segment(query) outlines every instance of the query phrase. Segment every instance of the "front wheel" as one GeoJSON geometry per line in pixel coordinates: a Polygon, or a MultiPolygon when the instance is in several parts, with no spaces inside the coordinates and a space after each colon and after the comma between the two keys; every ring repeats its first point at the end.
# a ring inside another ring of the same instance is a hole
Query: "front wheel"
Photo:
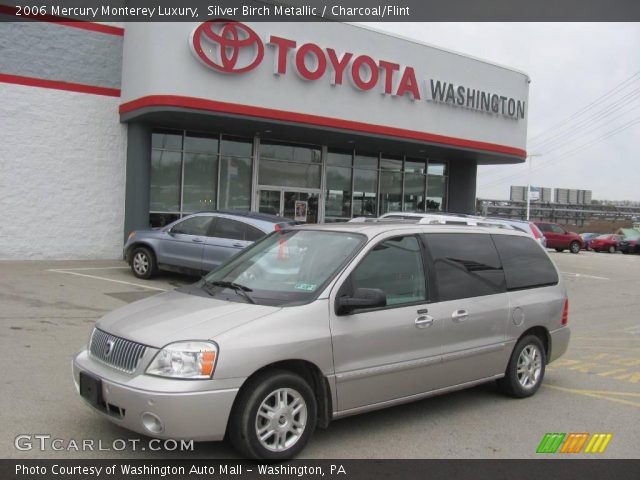
{"type": "Polygon", "coordinates": [[[316,427],[317,413],[317,402],[312,389],[302,377],[287,371],[276,371],[267,373],[252,380],[242,390],[233,411],[230,423],[229,437],[233,446],[245,456],[253,459],[280,460],[292,458],[302,450],[316,427]]]}
{"type": "Polygon", "coordinates": [[[576,241],[573,242],[572,241],[569,247],[570,252],[574,254],[578,254],[580,251],[580,243],[576,241]]]}
{"type": "Polygon", "coordinates": [[[613,245],[609,247],[608,251],[612,254],[616,253],[616,249],[613,245]]]}
{"type": "Polygon", "coordinates": [[[155,275],[157,271],[157,267],[154,254],[147,248],[143,247],[138,247],[132,252],[130,265],[133,273],[137,278],[148,279],[155,275]]]}
{"type": "Polygon", "coordinates": [[[513,351],[504,377],[497,381],[499,387],[502,392],[510,396],[518,398],[523,398],[531,396],[536,393],[542,383],[545,371],[546,359],[545,351],[541,341],[536,335],[528,335],[519,341],[513,351]]]}

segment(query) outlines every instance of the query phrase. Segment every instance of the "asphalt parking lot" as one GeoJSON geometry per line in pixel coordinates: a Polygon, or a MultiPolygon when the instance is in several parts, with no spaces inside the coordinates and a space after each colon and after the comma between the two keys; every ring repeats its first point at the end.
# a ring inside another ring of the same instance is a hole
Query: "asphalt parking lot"
{"type": "MultiPolygon", "coordinates": [[[[303,452],[303,458],[537,458],[536,448],[547,432],[581,432],[614,434],[605,452],[599,458],[637,458],[640,441],[640,294],[640,256],[584,252],[577,254],[549,252],[563,273],[569,292],[572,339],[568,354],[548,367],[543,388],[533,397],[522,401],[505,398],[490,384],[464,391],[334,422],[328,430],[318,431],[303,452]]],[[[0,409],[3,413],[0,458],[233,458],[237,454],[224,443],[196,443],[194,451],[152,451],[144,446],[150,440],[122,429],[95,414],[76,394],[70,371],[71,357],[86,343],[94,322],[107,312],[125,304],[195,280],[167,273],[151,281],[137,280],[122,261],[59,261],[0,262],[0,342],[3,364],[0,409]],[[36,440],[31,450],[17,450],[14,440],[18,435],[50,435],[64,449],[40,451],[36,440]],[[86,439],[101,440],[92,450],[79,452],[68,446],[86,439]],[[128,443],[123,451],[114,439],[140,439],[135,449],[128,443]]],[[[586,453],[573,457],[594,457],[586,453]]]]}

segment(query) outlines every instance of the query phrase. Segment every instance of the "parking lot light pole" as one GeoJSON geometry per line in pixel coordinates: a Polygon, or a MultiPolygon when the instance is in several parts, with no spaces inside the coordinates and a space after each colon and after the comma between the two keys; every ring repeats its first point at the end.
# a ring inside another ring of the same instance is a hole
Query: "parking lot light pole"
{"type": "Polygon", "coordinates": [[[526,220],[529,221],[530,217],[530,207],[531,189],[532,167],[532,161],[533,157],[541,157],[543,154],[531,154],[526,157],[529,159],[529,171],[527,189],[527,201],[526,216],[526,220]]]}

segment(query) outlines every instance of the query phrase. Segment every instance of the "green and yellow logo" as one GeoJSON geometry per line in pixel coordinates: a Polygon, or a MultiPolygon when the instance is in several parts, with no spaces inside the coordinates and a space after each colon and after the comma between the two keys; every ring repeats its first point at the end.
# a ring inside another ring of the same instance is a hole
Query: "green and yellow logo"
{"type": "Polygon", "coordinates": [[[536,453],[543,454],[550,454],[559,453],[568,454],[587,453],[592,454],[604,452],[613,436],[611,433],[568,433],[546,433],[543,438],[538,447],[536,453]]]}

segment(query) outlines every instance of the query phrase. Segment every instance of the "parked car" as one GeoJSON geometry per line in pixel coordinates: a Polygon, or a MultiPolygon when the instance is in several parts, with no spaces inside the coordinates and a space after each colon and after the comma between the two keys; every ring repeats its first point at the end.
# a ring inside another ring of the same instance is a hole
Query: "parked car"
{"type": "Polygon", "coordinates": [[[640,253],[640,231],[633,229],[622,228],[618,230],[617,234],[621,234],[624,238],[618,242],[618,248],[623,254],[634,253],[640,253]]]}
{"type": "Polygon", "coordinates": [[[569,344],[568,301],[562,278],[544,249],[528,235],[509,229],[379,222],[300,226],[278,230],[239,253],[195,284],[147,298],[112,311],[97,322],[86,348],[73,359],[73,376],[78,393],[87,404],[115,424],[151,437],[219,441],[226,436],[244,456],[272,460],[287,459],[299,453],[317,427],[327,428],[332,420],[460,389],[495,380],[505,394],[519,398],[532,396],[542,384],[546,365],[564,354],[569,344]]]}
{"type": "Polygon", "coordinates": [[[487,217],[488,219],[496,221],[500,221],[512,226],[514,228],[530,235],[544,247],[546,247],[546,239],[543,234],[541,230],[537,227],[535,223],[529,221],[517,219],[507,219],[499,217],[487,217]]]}
{"type": "Polygon", "coordinates": [[[147,279],[152,277],[160,270],[166,270],[194,274],[207,273],[244,248],[274,230],[295,223],[291,220],[277,216],[253,212],[202,212],[186,216],[162,228],[135,231],[130,233],[123,249],[123,257],[129,264],[134,275],[139,278],[147,279]]]}
{"type": "Polygon", "coordinates": [[[623,239],[618,243],[618,248],[623,254],[627,254],[632,253],[640,254],[640,239],[623,239]]]}
{"type": "Polygon", "coordinates": [[[607,251],[610,253],[616,253],[618,247],[618,243],[625,238],[621,235],[609,234],[604,234],[596,237],[590,240],[590,248],[596,252],[607,251]]]}
{"type": "Polygon", "coordinates": [[[543,233],[546,239],[547,248],[554,248],[556,251],[561,252],[568,248],[571,253],[578,254],[583,247],[583,239],[576,233],[569,231],[559,224],[547,222],[534,222],[543,233]]]}
{"type": "Polygon", "coordinates": [[[590,240],[600,235],[602,235],[598,233],[581,233],[580,236],[582,238],[583,242],[583,249],[588,250],[590,250],[590,240]]]}

